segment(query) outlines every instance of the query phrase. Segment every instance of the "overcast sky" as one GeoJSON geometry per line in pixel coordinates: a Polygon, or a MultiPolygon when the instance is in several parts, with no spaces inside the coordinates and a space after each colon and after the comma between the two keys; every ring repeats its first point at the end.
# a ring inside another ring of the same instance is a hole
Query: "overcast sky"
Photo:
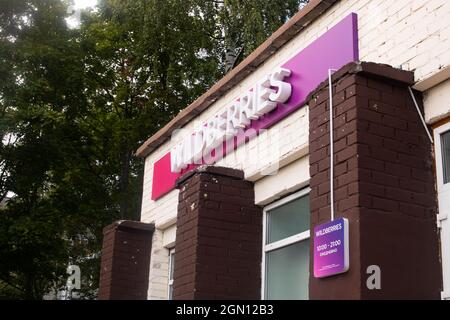
{"type": "Polygon", "coordinates": [[[74,0],[76,10],[77,9],[81,9],[89,7],[92,7],[96,5],[97,1],[98,0],[74,0]]]}
{"type": "Polygon", "coordinates": [[[80,11],[78,10],[85,9],[91,7],[95,7],[96,3],[97,5],[97,0],[74,0],[74,6],[69,10],[74,11],[74,12],[70,18],[66,19],[67,23],[71,28],[75,28],[79,25],[80,21],[80,11]]]}

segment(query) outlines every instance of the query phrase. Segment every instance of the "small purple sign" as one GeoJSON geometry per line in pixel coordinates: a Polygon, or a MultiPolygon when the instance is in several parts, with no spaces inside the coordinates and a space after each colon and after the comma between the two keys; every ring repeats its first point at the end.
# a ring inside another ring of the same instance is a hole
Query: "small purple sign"
{"type": "Polygon", "coordinates": [[[318,278],[322,278],[346,272],[349,268],[349,236],[348,219],[344,218],[340,218],[335,220],[315,227],[314,230],[314,277],[318,278]]]}

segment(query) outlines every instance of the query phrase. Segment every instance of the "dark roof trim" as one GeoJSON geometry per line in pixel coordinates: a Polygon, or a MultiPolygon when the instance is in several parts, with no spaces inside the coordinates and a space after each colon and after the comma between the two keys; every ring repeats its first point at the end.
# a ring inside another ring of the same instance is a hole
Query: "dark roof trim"
{"type": "Polygon", "coordinates": [[[227,177],[236,180],[244,180],[244,172],[241,170],[223,167],[218,166],[206,165],[202,165],[192,170],[187,172],[181,176],[176,179],[175,188],[179,188],[189,179],[196,174],[200,173],[205,173],[210,175],[227,177]]]}
{"type": "Polygon", "coordinates": [[[148,232],[153,233],[155,226],[153,223],[144,223],[139,221],[123,220],[117,220],[111,224],[105,227],[104,226],[103,233],[104,235],[112,231],[113,230],[120,229],[118,230],[130,229],[139,232],[148,232]]]}
{"type": "Polygon", "coordinates": [[[165,142],[169,140],[173,131],[182,127],[205,110],[228,91],[247,76],[272,55],[281,47],[309,25],[313,21],[335,3],[340,0],[311,0],[308,4],[287,22],[276,31],[263,43],[243,61],[216,83],[205,93],[187,107],[179,112],[173,119],[141,145],[135,154],[141,157],[145,157],[165,142]]]}

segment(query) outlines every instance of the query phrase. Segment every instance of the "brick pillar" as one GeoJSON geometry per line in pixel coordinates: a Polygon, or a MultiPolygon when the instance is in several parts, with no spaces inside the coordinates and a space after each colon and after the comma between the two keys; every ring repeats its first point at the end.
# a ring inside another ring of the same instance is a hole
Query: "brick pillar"
{"type": "Polygon", "coordinates": [[[100,276],[100,284],[98,298],[100,300],[115,300],[119,299],[130,300],[146,300],[148,287],[151,247],[154,225],[135,221],[122,221],[115,221],[114,223],[104,228],[103,233],[104,237],[103,241],[100,276]]]}
{"type": "Polygon", "coordinates": [[[173,299],[260,299],[262,239],[262,210],[254,204],[254,194],[253,183],[243,180],[243,171],[217,167],[202,166],[181,177],[177,182],[177,186],[180,190],[178,209],[175,251],[174,286],[173,299]]]}
{"type": "MultiPolygon", "coordinates": [[[[343,216],[350,220],[350,269],[348,273],[323,279],[314,279],[311,258],[310,295],[311,299],[439,299],[441,280],[436,222],[437,205],[433,176],[431,144],[407,89],[414,81],[413,73],[394,69],[388,66],[371,63],[351,63],[333,75],[334,111],[334,145],[335,175],[334,179],[336,218],[343,216]],[[378,265],[381,269],[381,290],[368,290],[366,283],[368,276],[367,267],[371,265],[378,265]]],[[[324,82],[310,97],[310,122],[311,228],[330,219],[329,174],[329,116],[328,85],[324,82]]],[[[421,101],[420,95],[416,93],[417,99],[421,101]]]]}

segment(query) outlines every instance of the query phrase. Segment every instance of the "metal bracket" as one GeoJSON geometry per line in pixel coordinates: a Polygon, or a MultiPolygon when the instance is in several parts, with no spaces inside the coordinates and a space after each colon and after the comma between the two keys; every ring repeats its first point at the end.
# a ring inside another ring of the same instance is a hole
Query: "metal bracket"
{"type": "Polygon", "coordinates": [[[447,219],[448,217],[447,213],[439,213],[441,214],[437,214],[437,226],[438,228],[442,228],[442,221],[447,219]]]}

